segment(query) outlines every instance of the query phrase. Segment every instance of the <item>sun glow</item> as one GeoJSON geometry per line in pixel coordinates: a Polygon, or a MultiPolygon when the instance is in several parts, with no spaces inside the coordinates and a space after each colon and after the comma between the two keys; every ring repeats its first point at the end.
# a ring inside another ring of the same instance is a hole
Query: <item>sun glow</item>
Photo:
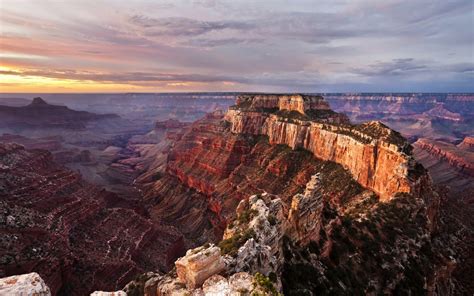
{"type": "Polygon", "coordinates": [[[22,71],[16,68],[5,66],[0,66],[0,92],[22,93],[23,92],[92,92],[107,91],[111,92],[122,91],[136,91],[144,88],[143,87],[126,84],[109,83],[86,80],[64,79],[46,77],[40,76],[26,75],[22,74],[22,71]]]}

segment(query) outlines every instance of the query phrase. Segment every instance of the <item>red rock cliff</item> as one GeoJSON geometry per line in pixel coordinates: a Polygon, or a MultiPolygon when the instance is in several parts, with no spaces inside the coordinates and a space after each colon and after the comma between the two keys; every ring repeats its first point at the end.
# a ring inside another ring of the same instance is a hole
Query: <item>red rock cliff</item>
{"type": "Polygon", "coordinates": [[[350,171],[355,180],[365,187],[373,190],[380,195],[382,200],[389,200],[398,192],[412,193],[417,190],[418,181],[414,180],[416,168],[416,164],[409,152],[409,146],[400,135],[378,122],[371,122],[356,126],[347,124],[343,117],[337,113],[331,114],[321,97],[299,96],[256,95],[237,98],[237,105],[230,108],[225,117],[231,124],[231,132],[241,134],[267,135],[271,144],[285,144],[294,149],[303,148],[310,151],[320,159],[333,161],[342,165],[350,171]],[[298,111],[296,113],[281,112],[285,110],[298,111]]]}

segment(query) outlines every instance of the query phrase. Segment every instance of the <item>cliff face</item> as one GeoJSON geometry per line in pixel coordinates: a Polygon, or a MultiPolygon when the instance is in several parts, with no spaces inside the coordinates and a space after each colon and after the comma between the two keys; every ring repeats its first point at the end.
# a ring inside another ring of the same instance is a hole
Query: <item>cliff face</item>
{"type": "MultiPolygon", "coordinates": [[[[303,148],[312,152],[317,158],[333,161],[342,165],[350,171],[355,180],[365,187],[373,190],[378,193],[383,200],[389,200],[398,192],[404,192],[408,193],[416,191],[417,182],[413,180],[415,176],[416,164],[410,154],[408,145],[400,135],[378,122],[372,122],[356,126],[345,124],[341,118],[334,115],[322,118],[318,116],[318,112],[327,110],[325,105],[320,103],[315,105],[307,103],[308,109],[295,116],[287,116],[274,112],[258,112],[253,106],[265,105],[265,108],[277,108],[281,111],[283,106],[273,99],[272,105],[262,96],[256,96],[251,99],[257,101],[250,105],[241,99],[237,100],[238,104],[227,112],[225,119],[230,122],[232,133],[244,134],[267,135],[271,144],[284,144],[294,149],[303,148]],[[317,115],[306,119],[300,119],[299,115],[307,114],[310,110],[317,115]],[[261,99],[265,103],[258,103],[261,99]],[[319,109],[321,105],[323,109],[319,109]]],[[[300,110],[297,103],[292,105],[296,106],[292,110],[300,110]]],[[[287,101],[285,96],[282,101],[287,101]]],[[[304,101],[305,97],[299,99],[304,101]]]]}

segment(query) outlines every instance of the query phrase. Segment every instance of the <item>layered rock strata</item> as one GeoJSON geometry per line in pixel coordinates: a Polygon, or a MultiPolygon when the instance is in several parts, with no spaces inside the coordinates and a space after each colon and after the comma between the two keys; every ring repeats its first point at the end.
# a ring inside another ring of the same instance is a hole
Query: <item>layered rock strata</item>
{"type": "Polygon", "coordinates": [[[461,143],[459,147],[448,143],[421,138],[416,142],[414,144],[415,147],[425,151],[437,158],[444,161],[448,162],[451,166],[460,172],[469,176],[474,177],[474,152],[471,152],[470,149],[469,140],[461,143]],[[466,150],[463,150],[462,147],[466,147],[466,150]]]}
{"type": "Polygon", "coordinates": [[[117,206],[117,196],[82,180],[80,175],[53,162],[51,153],[43,150],[25,150],[23,146],[15,144],[0,144],[0,231],[2,235],[0,241],[0,276],[6,276],[36,271],[46,281],[53,294],[62,293],[69,295],[84,295],[98,289],[119,289],[137,274],[149,269],[168,270],[175,259],[183,253],[183,237],[172,227],[155,223],[124,202],[121,207],[117,206]]]}
{"type": "MultiPolygon", "coordinates": [[[[304,96],[298,97],[310,108],[301,113],[301,109],[298,104],[290,105],[290,109],[299,113],[295,116],[287,116],[274,112],[262,112],[253,107],[262,105],[266,108],[284,110],[279,101],[270,100],[264,96],[255,96],[250,99],[237,99],[237,105],[228,111],[225,118],[231,125],[231,132],[240,134],[267,135],[271,144],[284,144],[294,149],[303,148],[310,151],[320,159],[333,161],[342,165],[350,171],[355,180],[365,187],[375,191],[384,200],[389,200],[398,192],[415,193],[417,183],[415,179],[416,164],[409,153],[408,145],[400,135],[378,122],[372,122],[356,126],[341,123],[337,116],[326,118],[318,118],[317,114],[323,110],[327,110],[325,105],[320,103],[313,107],[310,99],[304,96]],[[308,114],[308,110],[312,110],[317,116],[305,118],[299,117],[308,114]],[[252,102],[249,107],[247,102],[252,102]]],[[[286,101],[285,96],[281,100],[286,101]]]]}

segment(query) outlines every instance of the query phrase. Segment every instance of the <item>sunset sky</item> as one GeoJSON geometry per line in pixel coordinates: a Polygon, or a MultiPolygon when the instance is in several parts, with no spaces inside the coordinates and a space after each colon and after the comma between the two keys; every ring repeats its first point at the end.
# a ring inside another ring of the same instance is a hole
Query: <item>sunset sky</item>
{"type": "Polygon", "coordinates": [[[0,0],[0,92],[150,92],[173,91],[225,91],[384,92],[474,92],[474,1],[429,0],[417,1],[316,1],[244,0],[214,1],[210,0],[182,1],[121,0],[113,1],[83,0],[54,1],[36,0],[0,0]]]}

